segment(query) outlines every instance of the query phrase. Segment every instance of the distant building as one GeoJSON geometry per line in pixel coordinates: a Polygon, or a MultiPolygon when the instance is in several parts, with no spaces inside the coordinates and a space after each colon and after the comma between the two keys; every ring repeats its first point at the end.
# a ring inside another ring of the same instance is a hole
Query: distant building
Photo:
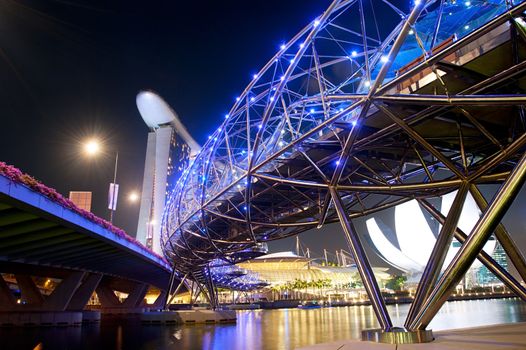
{"type": "MultiPolygon", "coordinates": [[[[437,224],[430,225],[429,221],[416,200],[412,200],[394,207],[394,230],[383,222],[376,214],[365,221],[367,229],[373,246],[383,260],[390,265],[406,273],[414,278],[419,276],[424,270],[436,242],[440,228],[437,224]]],[[[469,234],[480,217],[481,213],[472,196],[467,194],[457,226],[469,234]]],[[[441,197],[439,210],[445,215],[449,212],[457,191],[453,191],[441,197]]],[[[445,270],[461,247],[459,241],[453,240],[448,251],[441,269],[445,270]]],[[[492,254],[495,248],[496,241],[494,237],[490,237],[483,248],[488,254],[492,254]]],[[[475,273],[482,264],[477,259],[471,267],[475,273]]]]}
{"type": "MultiPolygon", "coordinates": [[[[477,285],[487,285],[495,283],[502,283],[495,275],[490,272],[486,266],[481,266],[478,270],[476,275],[477,285]]],[[[506,270],[508,270],[508,266],[507,257],[504,250],[500,244],[501,243],[497,243],[497,245],[492,255],[492,256],[497,263],[506,270]]]]}
{"type": "Polygon", "coordinates": [[[87,211],[91,211],[92,196],[92,192],[88,191],[70,191],[69,194],[69,199],[78,207],[82,209],[87,211]]]}
{"type": "MultiPolygon", "coordinates": [[[[330,283],[333,288],[342,288],[358,276],[358,271],[355,265],[343,266],[325,266],[313,259],[297,255],[291,252],[280,252],[278,253],[268,254],[248,261],[236,264],[237,266],[257,275],[260,280],[267,282],[270,286],[283,285],[299,280],[310,282],[321,280],[330,280],[330,283]]],[[[382,282],[390,277],[386,268],[380,268],[374,267],[375,276],[382,282]]]]}
{"type": "Polygon", "coordinates": [[[140,208],[136,239],[161,255],[160,238],[160,225],[167,196],[191,158],[199,151],[200,147],[192,138],[180,121],[177,115],[161,97],[150,91],[142,91],[137,96],[136,101],[140,114],[150,130],[148,137],[140,208]]]}

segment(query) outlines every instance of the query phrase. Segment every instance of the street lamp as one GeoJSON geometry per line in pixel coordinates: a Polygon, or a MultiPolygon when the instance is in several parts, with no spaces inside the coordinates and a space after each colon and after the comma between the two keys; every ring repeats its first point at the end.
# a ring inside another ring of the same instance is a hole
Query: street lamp
{"type": "Polygon", "coordinates": [[[88,141],[84,144],[84,151],[85,151],[87,155],[92,156],[97,154],[100,150],[100,144],[97,139],[93,139],[88,141]]]}
{"type": "Polygon", "coordinates": [[[139,194],[135,191],[131,192],[128,196],[128,200],[132,203],[134,203],[138,201],[140,197],[139,198],[139,194]]]}
{"type": "MultiPolygon", "coordinates": [[[[113,181],[109,187],[109,199],[108,208],[110,211],[110,223],[113,223],[113,216],[116,209],[117,200],[118,194],[118,187],[120,187],[116,183],[118,164],[118,157],[119,155],[117,151],[115,154],[114,172],[113,181]]],[[[100,140],[93,138],[84,143],[83,146],[84,151],[88,156],[93,157],[99,154],[102,149],[100,140]]]]}

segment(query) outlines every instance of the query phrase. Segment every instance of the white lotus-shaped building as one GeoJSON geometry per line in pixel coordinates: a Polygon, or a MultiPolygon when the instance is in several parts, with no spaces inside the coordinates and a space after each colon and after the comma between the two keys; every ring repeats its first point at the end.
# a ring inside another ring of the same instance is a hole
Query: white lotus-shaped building
{"type": "MultiPolygon", "coordinates": [[[[428,222],[420,206],[415,199],[395,207],[395,228],[398,247],[388,239],[390,228],[385,225],[378,219],[373,217],[366,221],[367,228],[370,238],[380,257],[394,267],[410,274],[417,274],[423,272],[436,241],[436,234],[428,222]]],[[[462,210],[458,225],[461,230],[468,234],[472,229],[481,215],[480,211],[472,196],[468,194],[462,210]]],[[[446,217],[456,195],[455,191],[441,197],[441,213],[446,217]]],[[[442,268],[444,270],[449,264],[461,246],[458,241],[453,240],[442,268]]],[[[493,237],[484,245],[484,250],[491,255],[497,242],[493,237]]],[[[471,267],[476,269],[482,265],[477,259],[471,267]]]]}

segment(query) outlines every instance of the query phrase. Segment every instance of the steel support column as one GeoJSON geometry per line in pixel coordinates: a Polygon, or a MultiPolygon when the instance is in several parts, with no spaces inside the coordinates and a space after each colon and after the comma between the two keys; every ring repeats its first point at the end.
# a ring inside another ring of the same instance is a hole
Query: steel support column
{"type": "MultiPolygon", "coordinates": [[[[522,280],[526,282],[526,262],[518,247],[515,244],[513,240],[508,233],[501,222],[495,229],[495,235],[497,239],[510,259],[520,275],[522,280]]],[[[486,210],[488,204],[486,200],[480,191],[477,186],[473,185],[470,187],[470,191],[475,201],[481,210],[482,211],[486,210]]]]}
{"type": "Polygon", "coordinates": [[[171,287],[170,285],[170,289],[167,292],[166,298],[165,301],[163,308],[165,310],[167,310],[169,306],[172,302],[176,295],[180,289],[184,284],[189,274],[190,273],[187,273],[180,282],[173,293],[171,293],[171,287]],[[169,299],[170,294],[172,294],[172,297],[169,299]]]}
{"type": "Polygon", "coordinates": [[[405,326],[409,327],[424,301],[428,298],[438,279],[445,259],[453,238],[454,232],[457,227],[460,216],[470,184],[464,181],[459,188],[445,221],[441,229],[437,239],[418,285],[414,300],[411,305],[406,319],[405,326]]]}
{"type": "MultiPolygon", "coordinates": [[[[175,268],[175,264],[176,263],[172,264],[172,270],[170,276],[168,286],[168,290],[167,288],[165,299],[163,303],[163,310],[166,310],[167,304],[168,306],[168,301],[173,285],[175,278],[176,272],[175,268]]],[[[186,279],[186,274],[185,277],[186,279]]]]}
{"type": "Polygon", "coordinates": [[[526,179],[526,154],[524,154],[513,171],[506,180],[497,193],[491,203],[473,229],[471,234],[455,256],[445,272],[416,317],[409,328],[414,329],[425,329],[467,271],[500,221],[519,192],[526,179]]]}
{"type": "MultiPolygon", "coordinates": [[[[483,250],[481,250],[477,257],[480,262],[485,265],[488,269],[492,273],[518,296],[526,302],[526,289],[504,268],[499,264],[487,253],[483,250]]],[[[419,202],[440,224],[444,225],[446,218],[430,203],[424,199],[420,199],[419,202]]],[[[462,244],[466,241],[468,237],[458,226],[455,231],[455,238],[462,244]]]]}
{"type": "Polygon", "coordinates": [[[345,207],[338,192],[335,187],[330,187],[331,196],[333,201],[348,244],[358,269],[360,275],[378,320],[383,331],[389,331],[392,327],[392,323],[389,315],[379,287],[362,244],[354,227],[346,212],[345,207]]]}

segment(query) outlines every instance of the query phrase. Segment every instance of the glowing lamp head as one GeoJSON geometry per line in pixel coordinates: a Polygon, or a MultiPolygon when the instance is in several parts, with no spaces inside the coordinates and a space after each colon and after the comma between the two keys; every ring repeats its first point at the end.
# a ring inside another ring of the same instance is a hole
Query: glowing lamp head
{"type": "Polygon", "coordinates": [[[84,144],[84,150],[87,155],[92,156],[93,156],[99,153],[101,149],[100,143],[97,140],[93,139],[88,141],[84,144]]]}
{"type": "Polygon", "coordinates": [[[137,202],[139,199],[139,195],[138,193],[134,191],[135,192],[131,192],[128,197],[129,201],[133,203],[137,202]]]}

